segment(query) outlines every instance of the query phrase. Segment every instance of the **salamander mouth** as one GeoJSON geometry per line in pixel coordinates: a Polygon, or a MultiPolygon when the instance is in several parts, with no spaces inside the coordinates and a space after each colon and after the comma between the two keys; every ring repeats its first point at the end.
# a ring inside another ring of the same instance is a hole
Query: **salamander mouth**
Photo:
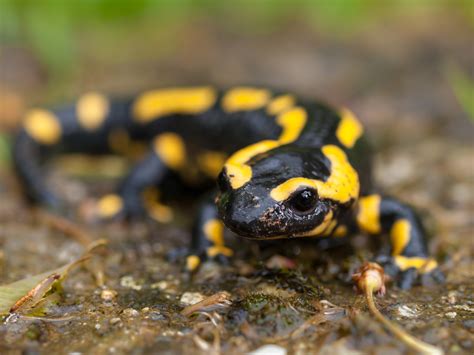
{"type": "MultiPolygon", "coordinates": [[[[292,227],[290,232],[285,231],[280,228],[277,229],[269,227],[267,223],[262,223],[261,219],[250,223],[244,223],[226,218],[226,216],[220,216],[227,228],[240,237],[251,240],[265,240],[288,239],[308,237],[312,237],[304,234],[313,229],[313,227],[303,226],[299,226],[299,228],[292,227]]],[[[279,221],[275,221],[274,224],[279,224],[279,221]]]]}

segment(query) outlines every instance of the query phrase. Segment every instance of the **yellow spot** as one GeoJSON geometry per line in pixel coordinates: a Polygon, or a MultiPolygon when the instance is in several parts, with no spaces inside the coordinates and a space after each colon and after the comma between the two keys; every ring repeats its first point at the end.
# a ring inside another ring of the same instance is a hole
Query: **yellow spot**
{"type": "Polygon", "coordinates": [[[409,221],[405,219],[400,219],[395,222],[392,227],[390,232],[390,236],[392,244],[392,255],[397,256],[395,255],[400,255],[407,245],[409,243],[411,226],[409,221]]]}
{"type": "Polygon", "coordinates": [[[189,271],[195,271],[199,266],[201,262],[200,258],[198,256],[194,255],[191,255],[186,258],[186,269],[189,271]]]}
{"type": "Polygon", "coordinates": [[[374,234],[378,234],[381,232],[380,215],[380,209],[381,197],[378,195],[370,195],[361,198],[358,203],[358,210],[356,218],[359,228],[368,233],[374,234]]]}
{"type": "Polygon", "coordinates": [[[347,227],[344,225],[339,225],[335,230],[333,234],[333,236],[337,238],[344,237],[347,235],[348,231],[347,227]]]}
{"type": "Polygon", "coordinates": [[[224,226],[222,222],[216,219],[212,219],[205,223],[203,227],[204,234],[206,235],[206,239],[212,242],[213,245],[207,249],[207,255],[212,258],[219,254],[229,257],[233,255],[233,251],[229,248],[225,247],[224,242],[224,238],[223,234],[224,230],[224,226]]]}
{"type": "Polygon", "coordinates": [[[172,209],[168,206],[156,202],[153,206],[149,206],[148,211],[149,215],[155,220],[161,223],[169,223],[173,218],[173,213],[172,209]]]}
{"type": "Polygon", "coordinates": [[[355,144],[358,139],[363,133],[363,127],[352,112],[344,108],[341,112],[341,120],[338,126],[336,131],[336,135],[339,140],[342,144],[348,148],[352,148],[355,144]]]}
{"type": "Polygon", "coordinates": [[[194,88],[176,88],[155,90],[147,92],[138,97],[133,106],[133,114],[136,120],[142,123],[146,123],[161,117],[174,114],[198,114],[204,112],[212,107],[216,101],[217,95],[216,91],[210,87],[196,87],[194,88]]]}
{"type": "Polygon", "coordinates": [[[282,126],[282,132],[277,140],[266,140],[253,144],[242,149],[233,154],[226,162],[225,167],[230,180],[231,185],[233,189],[237,189],[241,187],[246,183],[252,179],[252,170],[250,166],[246,164],[250,159],[259,154],[263,153],[280,146],[292,142],[298,138],[306,123],[307,117],[306,111],[300,107],[296,107],[281,114],[276,119],[278,124],[282,126]]]}
{"type": "Polygon", "coordinates": [[[290,143],[296,140],[299,136],[306,123],[307,119],[307,113],[303,108],[299,107],[295,107],[279,115],[276,120],[279,125],[283,128],[283,130],[278,140],[281,145],[290,143]]]}
{"type": "Polygon", "coordinates": [[[208,257],[212,258],[218,255],[223,255],[227,257],[231,257],[233,254],[233,250],[224,246],[212,246],[207,249],[207,253],[208,257]]]}
{"type": "Polygon", "coordinates": [[[143,191],[142,196],[147,210],[149,215],[155,220],[161,223],[166,223],[170,222],[173,218],[173,212],[172,208],[161,203],[160,202],[160,191],[155,187],[149,187],[143,191]]]}
{"type": "Polygon", "coordinates": [[[276,97],[269,102],[266,109],[267,113],[271,115],[277,115],[289,109],[294,106],[296,101],[294,97],[291,95],[283,95],[276,97]]]}
{"type": "Polygon", "coordinates": [[[245,163],[258,154],[259,154],[270,150],[280,145],[277,141],[269,140],[265,140],[246,147],[236,152],[226,161],[225,166],[228,177],[229,176],[231,185],[233,189],[237,189],[241,187],[251,179],[252,175],[252,170],[250,166],[245,164],[245,163]]]}
{"type": "Polygon", "coordinates": [[[185,145],[181,137],[174,133],[163,133],[156,137],[154,141],[154,149],[156,153],[165,164],[168,167],[175,170],[184,167],[186,160],[186,154],[185,145]]]}
{"type": "Polygon", "coordinates": [[[101,126],[105,120],[109,112],[109,102],[107,98],[103,95],[98,93],[87,93],[80,98],[77,103],[76,108],[76,113],[79,124],[86,130],[91,131],[97,130],[101,126]]]}
{"type": "Polygon", "coordinates": [[[112,193],[101,198],[98,203],[97,208],[99,216],[103,218],[109,218],[114,216],[118,214],[122,210],[123,206],[123,201],[121,197],[112,193]]]}
{"type": "Polygon", "coordinates": [[[207,151],[202,153],[197,156],[197,162],[199,169],[207,175],[213,178],[216,178],[222,169],[225,163],[227,157],[228,156],[224,153],[213,151],[207,151]]]}
{"type": "Polygon", "coordinates": [[[336,228],[338,221],[336,219],[332,219],[328,226],[324,232],[323,236],[329,236],[333,235],[334,229],[336,228]]]}
{"type": "Polygon", "coordinates": [[[311,230],[300,234],[298,236],[304,237],[308,237],[325,236],[327,231],[332,223],[333,221],[333,212],[331,209],[326,215],[320,225],[317,226],[311,230]]]}
{"type": "Polygon", "coordinates": [[[400,269],[400,270],[404,271],[410,268],[415,268],[421,273],[428,273],[435,269],[438,265],[437,261],[431,258],[415,257],[407,257],[399,255],[394,256],[395,263],[400,269]]]}
{"type": "Polygon", "coordinates": [[[268,102],[270,100],[271,94],[268,90],[248,87],[238,87],[228,91],[224,96],[222,100],[222,105],[223,109],[227,112],[231,112],[252,110],[256,110],[261,108],[265,106],[268,102]]]}
{"type": "Polygon", "coordinates": [[[57,117],[51,112],[46,110],[40,109],[33,109],[27,113],[23,125],[25,130],[33,139],[42,144],[47,145],[51,145],[57,143],[60,139],[62,134],[62,130],[59,122],[57,117]]]}
{"type": "Polygon", "coordinates": [[[299,177],[292,178],[279,185],[271,190],[270,195],[275,201],[283,201],[289,198],[292,193],[303,187],[311,187],[317,190],[318,194],[321,199],[328,199],[342,203],[346,203],[358,197],[360,185],[358,175],[347,159],[346,154],[338,147],[334,145],[327,145],[322,148],[323,154],[331,161],[331,174],[325,183],[324,181],[299,177]]]}

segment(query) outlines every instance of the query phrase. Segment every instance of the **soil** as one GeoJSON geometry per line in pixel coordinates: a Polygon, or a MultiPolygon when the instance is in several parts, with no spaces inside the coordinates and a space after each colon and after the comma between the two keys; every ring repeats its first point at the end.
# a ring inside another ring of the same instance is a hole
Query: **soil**
{"type": "MultiPolygon", "coordinates": [[[[472,142],[474,126],[455,98],[446,73],[451,64],[473,70],[472,29],[457,18],[434,14],[414,21],[393,20],[371,26],[349,37],[318,34],[301,26],[288,26],[274,33],[256,36],[238,35],[206,23],[190,23],[176,49],[148,59],[126,55],[122,58],[107,58],[107,65],[88,57],[82,58],[76,74],[63,95],[79,92],[92,86],[119,94],[135,92],[146,87],[204,82],[222,86],[249,83],[288,89],[304,96],[318,98],[351,108],[363,122],[374,146],[376,179],[381,189],[420,208],[433,235],[429,246],[447,277],[446,284],[419,286],[405,292],[389,284],[387,295],[376,300],[382,312],[417,337],[442,348],[448,353],[474,353],[474,219],[474,154],[472,142]]],[[[97,238],[108,239],[107,250],[67,277],[60,302],[49,307],[45,316],[4,321],[0,325],[0,352],[89,353],[240,353],[256,349],[265,344],[277,344],[296,354],[341,352],[400,353],[407,349],[369,315],[364,298],[354,291],[350,276],[362,263],[375,255],[378,247],[371,238],[361,235],[352,236],[346,245],[313,247],[314,241],[295,242],[282,240],[266,249],[228,234],[229,244],[238,246],[237,257],[228,267],[207,262],[191,280],[182,271],[182,263],[168,261],[169,251],[187,246],[192,212],[191,208],[182,208],[182,212],[171,225],[162,225],[155,222],[87,224],[74,217],[78,224],[97,238]],[[222,291],[229,292],[228,301],[188,317],[180,313],[187,305],[222,291]]],[[[84,248],[76,240],[51,228],[22,201],[17,183],[8,166],[3,166],[0,190],[0,285],[68,263],[82,254],[84,248]]],[[[118,176],[70,176],[58,163],[51,181],[64,196],[73,195],[71,203],[79,203],[100,192],[113,189],[118,176]]],[[[9,61],[11,80],[1,85],[15,91],[23,102],[29,102],[27,96],[47,101],[60,96],[55,89],[42,96],[40,79],[30,79],[31,87],[12,86],[18,66],[32,61],[9,61]]]]}

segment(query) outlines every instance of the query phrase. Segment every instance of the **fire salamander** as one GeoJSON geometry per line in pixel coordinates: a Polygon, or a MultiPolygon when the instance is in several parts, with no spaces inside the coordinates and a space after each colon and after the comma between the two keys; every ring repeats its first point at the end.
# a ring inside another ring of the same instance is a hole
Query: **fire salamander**
{"type": "Polygon", "coordinates": [[[236,87],[222,91],[207,86],[201,87],[159,89],[146,92],[130,100],[113,100],[102,94],[94,92],[85,94],[72,105],[54,110],[34,109],[27,113],[13,148],[14,163],[27,195],[32,201],[57,209],[62,205],[45,183],[40,162],[54,152],[126,153],[138,142],[150,144],[148,151],[123,180],[115,194],[105,196],[97,202],[97,212],[102,218],[143,216],[147,213],[162,222],[172,219],[172,211],[159,197],[168,180],[190,181],[195,176],[203,176],[217,180],[218,189],[207,195],[198,211],[189,255],[186,260],[186,268],[191,271],[196,270],[204,259],[224,259],[233,256],[233,250],[223,243],[224,226],[242,237],[261,240],[301,237],[341,237],[358,230],[374,235],[387,235],[392,254],[384,259],[401,287],[408,288],[422,276],[441,281],[442,277],[435,260],[428,256],[424,229],[413,209],[393,198],[378,194],[373,188],[371,181],[370,152],[364,137],[362,125],[349,109],[336,110],[324,104],[299,98],[289,93],[272,91],[256,87],[236,87]]]}

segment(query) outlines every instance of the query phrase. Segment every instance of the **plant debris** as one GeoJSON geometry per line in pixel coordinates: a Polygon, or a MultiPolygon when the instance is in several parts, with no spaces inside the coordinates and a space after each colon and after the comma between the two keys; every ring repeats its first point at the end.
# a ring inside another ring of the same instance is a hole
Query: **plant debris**
{"type": "Polygon", "coordinates": [[[415,338],[407,333],[400,327],[393,323],[382,315],[376,306],[373,298],[373,294],[376,293],[380,296],[384,296],[386,291],[385,284],[386,277],[382,267],[376,263],[368,263],[368,262],[363,265],[359,271],[353,275],[353,279],[356,283],[358,290],[365,295],[368,305],[370,311],[377,320],[379,321],[403,343],[413,350],[423,354],[439,355],[444,354],[443,350],[415,338]]]}
{"type": "Polygon", "coordinates": [[[209,311],[230,306],[232,303],[231,296],[227,291],[222,291],[210,296],[199,302],[186,307],[180,313],[185,316],[189,316],[196,312],[200,312],[209,311]]]}

